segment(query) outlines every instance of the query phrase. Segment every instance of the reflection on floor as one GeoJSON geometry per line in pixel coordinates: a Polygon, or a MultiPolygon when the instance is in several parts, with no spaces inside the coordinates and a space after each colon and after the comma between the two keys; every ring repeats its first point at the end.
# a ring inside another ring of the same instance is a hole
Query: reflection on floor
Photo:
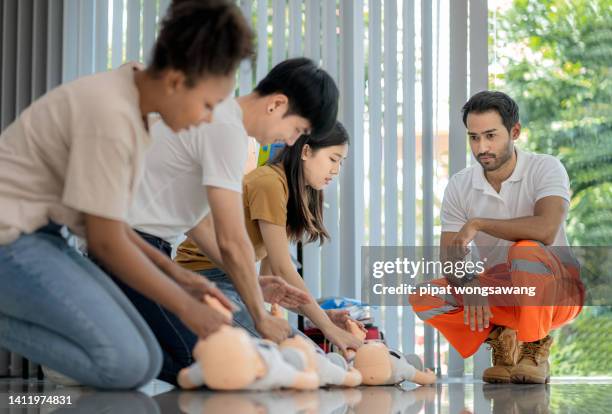
{"type": "Polygon", "coordinates": [[[335,389],[306,392],[285,391],[267,392],[220,392],[198,391],[186,392],[175,389],[163,382],[155,381],[138,392],[99,392],[85,388],[69,388],[57,387],[48,382],[11,379],[0,379],[0,414],[69,413],[108,413],[145,414],[170,413],[174,414],[219,413],[226,414],[313,413],[340,414],[344,413],[375,414],[400,413],[404,414],[527,413],[587,413],[592,414],[612,412],[612,379],[583,379],[555,380],[550,385],[491,385],[467,379],[462,381],[454,380],[445,380],[433,386],[423,387],[362,387],[355,389],[335,389]],[[29,397],[42,396],[70,397],[70,405],[25,405],[29,397]]]}

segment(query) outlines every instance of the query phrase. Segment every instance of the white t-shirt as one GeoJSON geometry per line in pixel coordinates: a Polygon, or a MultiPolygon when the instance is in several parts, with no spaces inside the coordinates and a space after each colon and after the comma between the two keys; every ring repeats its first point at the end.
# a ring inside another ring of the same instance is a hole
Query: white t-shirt
{"type": "Polygon", "coordinates": [[[243,124],[241,109],[234,98],[228,98],[216,107],[211,124],[204,124],[175,134],[161,121],[154,124],[150,130],[153,142],[145,158],[145,173],[128,216],[128,222],[136,229],[161,238],[171,243],[195,226],[210,211],[205,186],[212,186],[242,193],[242,179],[248,153],[248,136],[243,124]]]}
{"type": "MultiPolygon", "coordinates": [[[[570,201],[569,177],[561,162],[552,156],[525,152],[516,148],[517,163],[511,176],[503,183],[498,194],[486,179],[481,165],[477,163],[460,171],[451,178],[444,194],[441,212],[442,232],[458,232],[469,219],[476,218],[505,219],[533,216],[536,201],[548,196],[558,196],[570,201]]],[[[496,238],[479,231],[472,242],[477,249],[476,257],[480,259],[487,258],[487,267],[505,261],[507,249],[513,242],[496,238]]],[[[568,246],[564,223],[556,235],[553,246],[568,246]]]]}
{"type": "Polygon", "coordinates": [[[0,244],[7,244],[15,240],[23,233],[31,233],[51,221],[68,226],[77,235],[84,236],[84,213],[124,221],[140,175],[142,157],[149,140],[139,107],[139,94],[134,82],[135,63],[129,63],[111,71],[91,75],[57,87],[30,105],[0,136],[0,244]]]}

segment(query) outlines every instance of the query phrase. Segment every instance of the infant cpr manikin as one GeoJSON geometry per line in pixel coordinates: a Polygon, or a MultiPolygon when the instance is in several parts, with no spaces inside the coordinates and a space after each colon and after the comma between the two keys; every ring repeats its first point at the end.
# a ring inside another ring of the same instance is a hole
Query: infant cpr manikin
{"type": "MultiPolygon", "coordinates": [[[[361,384],[368,385],[384,385],[397,384],[405,380],[413,380],[417,371],[423,369],[419,358],[415,356],[404,356],[398,352],[389,349],[381,342],[369,342],[361,346],[357,351],[349,350],[349,358],[354,357],[351,365],[342,356],[336,353],[325,354],[320,348],[303,337],[297,336],[285,340],[279,346],[269,341],[252,337],[243,329],[223,325],[218,331],[199,341],[193,351],[195,363],[179,372],[178,383],[182,388],[191,389],[206,385],[209,389],[222,390],[270,390],[284,388],[300,390],[310,390],[327,386],[355,387],[361,384]]],[[[231,317],[231,312],[222,305],[214,298],[207,296],[205,300],[212,306],[231,317]]],[[[349,320],[347,324],[348,329],[361,339],[365,337],[363,330],[354,322],[349,320]]],[[[278,313],[278,309],[273,309],[273,313],[278,313]]]]}
{"type": "MultiPolygon", "coordinates": [[[[288,346],[281,349],[271,342],[251,337],[242,329],[223,325],[218,331],[197,343],[193,351],[195,363],[179,372],[178,383],[182,388],[190,389],[205,385],[211,389],[222,390],[268,390],[281,388],[302,389],[316,389],[319,383],[317,374],[308,367],[313,363],[302,350],[288,346]]],[[[206,297],[207,302],[222,312],[229,312],[214,298],[206,297]]]]}
{"type": "MultiPolygon", "coordinates": [[[[348,387],[355,387],[361,384],[361,374],[357,370],[350,366],[342,356],[336,353],[325,354],[322,349],[312,342],[301,336],[295,336],[295,337],[287,339],[280,344],[282,349],[292,348],[302,350],[307,357],[308,363],[308,370],[316,372],[319,379],[319,387],[335,386],[348,387]]],[[[273,305],[271,311],[274,316],[281,316],[281,312],[278,305],[273,305]]],[[[286,358],[291,358],[288,354],[286,358]]]]}
{"type": "Polygon", "coordinates": [[[422,365],[420,359],[415,355],[411,355],[405,356],[398,351],[391,350],[384,344],[380,342],[368,342],[360,347],[357,351],[353,362],[354,366],[362,375],[362,381],[364,385],[389,385],[398,384],[406,380],[411,381],[413,380],[417,370],[422,370],[422,365]]]}
{"type": "Polygon", "coordinates": [[[351,367],[343,357],[336,353],[325,354],[321,349],[300,336],[298,336],[285,340],[281,345],[281,349],[292,348],[300,349],[308,356],[307,360],[312,361],[307,369],[316,372],[319,380],[319,386],[322,387],[332,386],[355,387],[361,384],[361,374],[355,368],[351,367]]]}

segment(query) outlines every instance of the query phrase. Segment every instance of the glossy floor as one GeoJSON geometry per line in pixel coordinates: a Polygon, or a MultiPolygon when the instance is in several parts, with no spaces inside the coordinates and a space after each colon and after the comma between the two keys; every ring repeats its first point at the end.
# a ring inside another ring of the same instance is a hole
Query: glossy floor
{"type": "Polygon", "coordinates": [[[460,380],[444,380],[434,386],[422,387],[362,387],[355,389],[338,389],[298,392],[293,391],[217,393],[205,391],[184,392],[173,388],[166,383],[155,381],[138,392],[99,392],[85,388],[63,388],[44,381],[29,381],[13,379],[0,379],[0,414],[69,413],[119,413],[134,414],[179,413],[265,414],[316,413],[337,414],[350,413],[401,414],[516,413],[586,413],[591,414],[612,413],[612,379],[555,379],[550,385],[491,385],[467,379],[460,380]],[[40,405],[41,396],[45,396],[45,403],[40,405]],[[57,405],[50,404],[54,399],[49,397],[56,397],[57,405]],[[23,404],[36,402],[37,395],[39,404],[23,404]],[[66,404],[70,396],[70,405],[66,404]],[[64,405],[59,404],[63,398],[64,405]]]}

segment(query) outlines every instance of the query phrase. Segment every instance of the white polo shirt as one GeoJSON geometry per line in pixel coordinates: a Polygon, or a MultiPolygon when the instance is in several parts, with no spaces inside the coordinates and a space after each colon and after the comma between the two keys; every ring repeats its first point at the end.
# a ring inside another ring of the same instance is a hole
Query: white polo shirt
{"type": "Polygon", "coordinates": [[[173,244],[177,238],[198,224],[209,211],[209,205],[205,186],[212,186],[242,193],[242,178],[248,154],[248,136],[243,124],[242,111],[235,99],[230,97],[216,107],[213,116],[213,122],[175,133],[160,120],[151,127],[152,144],[145,157],[145,172],[128,215],[128,222],[133,228],[161,238],[173,244]]]}
{"type": "MultiPolygon", "coordinates": [[[[451,178],[444,194],[441,212],[442,232],[458,232],[470,218],[510,219],[534,215],[536,201],[548,196],[558,196],[570,201],[569,177],[561,162],[552,156],[526,152],[516,148],[517,163],[511,176],[502,183],[501,189],[498,194],[486,179],[481,165],[477,163],[460,171],[451,178]]],[[[488,266],[505,261],[505,257],[499,257],[493,252],[502,250],[497,248],[509,246],[515,242],[495,238],[483,232],[478,232],[472,243],[478,250],[477,256],[481,258],[487,257],[488,266]]],[[[553,246],[568,246],[564,223],[554,239],[553,246]]]]}

